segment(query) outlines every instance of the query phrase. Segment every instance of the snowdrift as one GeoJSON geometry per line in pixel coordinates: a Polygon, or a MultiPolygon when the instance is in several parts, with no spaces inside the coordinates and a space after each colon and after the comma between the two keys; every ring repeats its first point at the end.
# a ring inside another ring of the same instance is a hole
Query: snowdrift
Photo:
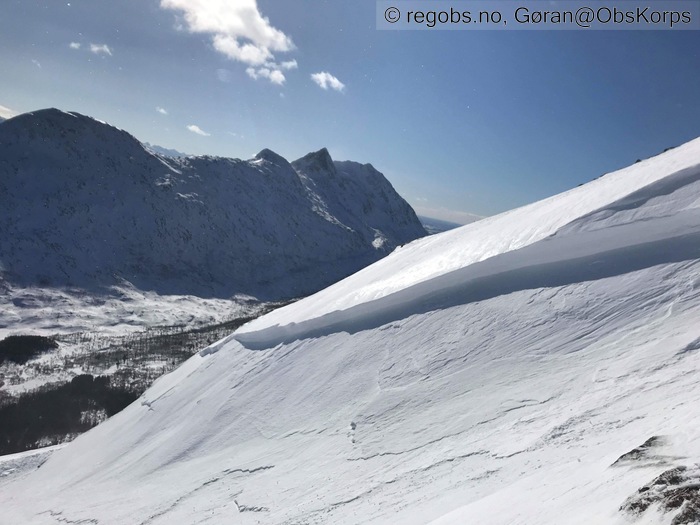
{"type": "Polygon", "coordinates": [[[256,320],[198,354],[173,373],[161,378],[137,403],[55,453],[38,470],[22,472],[0,486],[1,518],[11,523],[91,523],[440,524],[581,524],[686,523],[696,507],[700,434],[700,322],[700,139],[550,199],[398,248],[390,256],[315,295],[256,320]]]}

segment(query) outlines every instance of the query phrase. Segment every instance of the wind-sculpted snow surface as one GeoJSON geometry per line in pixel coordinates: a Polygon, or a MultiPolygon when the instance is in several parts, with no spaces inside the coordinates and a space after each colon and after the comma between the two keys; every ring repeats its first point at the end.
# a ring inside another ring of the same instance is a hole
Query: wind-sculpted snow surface
{"type": "Polygon", "coordinates": [[[700,139],[561,195],[437,236],[429,237],[401,248],[385,259],[311,297],[258,319],[239,330],[237,339],[249,345],[274,345],[290,338],[301,337],[309,331],[318,332],[328,325],[328,331],[343,329],[343,324],[359,326],[359,318],[389,320],[388,311],[400,310],[390,316],[405,316],[415,310],[440,307],[440,293],[454,299],[459,290],[489,289],[474,296],[478,299],[485,293],[506,293],[520,289],[567,284],[566,280],[585,280],[586,271],[603,278],[607,272],[628,271],[634,267],[695,257],[700,221],[700,139]],[[593,259],[606,253],[615,253],[624,260],[614,269],[610,257],[605,267],[587,264],[593,259]],[[573,261],[584,268],[573,267],[573,261]],[[506,277],[510,285],[503,286],[506,277]],[[565,279],[561,272],[571,275],[565,279]]]}
{"type": "Polygon", "coordinates": [[[66,522],[125,524],[207,523],[504,525],[678,523],[695,513],[700,441],[700,322],[700,141],[696,141],[551,199],[399,248],[390,256],[327,290],[266,316],[199,353],[174,372],[158,380],[137,403],[55,453],[36,471],[15,476],[1,487],[0,506],[8,523],[52,524],[66,522]]]}
{"type": "Polygon", "coordinates": [[[129,281],[139,289],[169,294],[229,297],[237,292],[264,298],[292,297],[311,293],[390,253],[397,246],[426,234],[414,212],[380,173],[369,165],[332,161],[325,149],[303,158],[309,175],[298,172],[285,159],[266,149],[249,161],[211,157],[168,158],[154,153],[127,133],[82,115],[52,109],[21,115],[0,125],[0,276],[12,285],[52,287],[72,286],[93,289],[129,281]]]}

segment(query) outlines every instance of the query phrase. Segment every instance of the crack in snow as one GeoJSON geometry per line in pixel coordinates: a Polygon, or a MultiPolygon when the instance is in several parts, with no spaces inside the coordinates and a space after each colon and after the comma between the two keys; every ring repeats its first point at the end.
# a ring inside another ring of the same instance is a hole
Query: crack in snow
{"type": "MultiPolygon", "coordinates": [[[[233,474],[252,474],[274,468],[274,465],[264,465],[262,466],[249,469],[243,468],[228,469],[224,470],[220,476],[208,480],[202,483],[197,487],[178,498],[164,509],[150,516],[145,520],[140,523],[140,525],[145,525],[152,522],[173,510],[185,500],[188,499],[203,489],[233,474]]],[[[234,495],[236,496],[240,495],[242,491],[234,495]]],[[[240,509],[239,505],[236,502],[236,506],[240,509]]]]}
{"type": "Polygon", "coordinates": [[[377,457],[392,456],[396,456],[416,451],[449,438],[455,437],[470,431],[466,430],[446,435],[423,444],[401,451],[389,451],[376,453],[371,455],[352,458],[347,458],[347,461],[363,461],[376,458],[377,457]]]}
{"type": "Polygon", "coordinates": [[[250,512],[269,512],[269,508],[261,506],[249,506],[237,503],[237,500],[234,500],[234,503],[239,513],[250,512]]]}
{"type": "Polygon", "coordinates": [[[91,524],[95,525],[100,524],[98,520],[93,518],[89,518],[83,519],[73,520],[63,517],[63,511],[59,511],[47,510],[48,511],[41,512],[37,515],[48,514],[58,522],[61,523],[66,523],[79,525],[82,524],[91,524]]]}

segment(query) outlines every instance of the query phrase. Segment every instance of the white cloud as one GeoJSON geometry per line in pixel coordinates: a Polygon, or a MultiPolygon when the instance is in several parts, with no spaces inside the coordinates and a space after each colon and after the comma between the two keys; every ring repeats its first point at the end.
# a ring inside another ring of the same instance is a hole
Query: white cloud
{"type": "Polygon", "coordinates": [[[325,90],[331,89],[335,90],[339,92],[343,92],[346,86],[337,78],[331,74],[327,72],[321,72],[319,73],[315,73],[311,75],[311,79],[320,87],[325,90]]]}
{"type": "Polygon", "coordinates": [[[160,4],[161,8],[181,12],[184,17],[185,25],[190,32],[211,34],[213,47],[230,59],[242,62],[254,68],[255,76],[248,74],[253,78],[265,78],[276,84],[284,83],[284,76],[280,70],[296,68],[296,61],[289,61],[277,65],[274,54],[278,52],[289,52],[295,49],[291,38],[271,25],[269,19],[263,16],[258,9],[257,0],[161,0],[160,4]],[[260,72],[267,69],[269,73],[260,72]]]}
{"type": "Polygon", "coordinates": [[[286,78],[282,71],[278,69],[271,69],[266,67],[260,68],[256,68],[250,67],[246,69],[246,73],[252,78],[255,79],[264,78],[270,80],[273,84],[281,85],[285,82],[286,78]]]}
{"type": "Polygon", "coordinates": [[[77,42],[71,42],[69,45],[70,49],[77,50],[81,48],[81,43],[77,42]]]}
{"type": "Polygon", "coordinates": [[[11,118],[19,114],[15,111],[9,108],[2,105],[0,105],[0,117],[7,119],[11,118]]]}
{"type": "Polygon", "coordinates": [[[287,52],[295,49],[291,39],[281,31],[271,26],[269,20],[261,15],[256,0],[161,0],[161,8],[184,12],[185,21],[190,32],[212,34],[214,47],[222,53],[235,60],[258,66],[273,59],[273,52],[287,52]]]}
{"type": "Polygon", "coordinates": [[[204,131],[196,125],[188,125],[187,128],[190,131],[201,136],[205,136],[206,137],[210,136],[210,134],[204,131]]]}
{"type": "Polygon", "coordinates": [[[161,107],[157,107],[155,108],[157,112],[163,115],[168,115],[168,111],[165,109],[161,107]]]}
{"type": "Polygon", "coordinates": [[[296,60],[291,60],[280,63],[270,62],[264,64],[263,67],[250,67],[246,69],[246,73],[252,78],[256,80],[262,78],[270,80],[274,84],[280,85],[284,84],[286,78],[282,70],[290,70],[298,68],[298,64],[296,60]]]}
{"type": "Polygon", "coordinates": [[[90,47],[90,51],[95,54],[103,54],[107,55],[112,56],[112,52],[110,48],[105,44],[97,45],[99,44],[92,44],[91,42],[90,47]]]}
{"type": "Polygon", "coordinates": [[[41,69],[41,64],[38,60],[34,59],[32,59],[32,63],[36,66],[41,69]]]}

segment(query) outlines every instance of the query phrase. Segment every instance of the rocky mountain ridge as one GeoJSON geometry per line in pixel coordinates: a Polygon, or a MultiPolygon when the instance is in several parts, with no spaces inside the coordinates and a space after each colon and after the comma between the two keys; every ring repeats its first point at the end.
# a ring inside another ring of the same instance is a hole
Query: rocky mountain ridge
{"type": "Polygon", "coordinates": [[[10,285],[75,286],[87,289],[103,288],[127,280],[138,288],[165,294],[189,294],[221,298],[240,292],[265,299],[306,295],[354,272],[426,233],[412,209],[381,174],[369,164],[333,161],[325,148],[291,163],[268,149],[249,160],[209,157],[168,158],[151,151],[128,133],[80,114],[48,109],[16,116],[0,125],[0,232],[0,276],[10,285]]]}

